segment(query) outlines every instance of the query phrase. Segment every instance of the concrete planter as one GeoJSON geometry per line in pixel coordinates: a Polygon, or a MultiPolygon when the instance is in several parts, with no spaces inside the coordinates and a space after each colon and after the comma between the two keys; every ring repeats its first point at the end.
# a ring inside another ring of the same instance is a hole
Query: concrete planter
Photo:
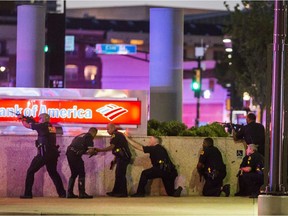
{"type": "MultiPolygon", "coordinates": [[[[24,136],[16,135],[2,135],[0,149],[0,167],[1,171],[0,178],[0,197],[17,197],[24,192],[24,188],[26,172],[32,160],[36,153],[36,149],[33,143],[37,136],[31,135],[24,136]]],[[[163,137],[163,144],[170,154],[171,158],[176,166],[179,174],[175,187],[181,185],[184,189],[182,194],[186,196],[201,195],[203,180],[201,183],[196,167],[203,141],[203,137],[163,137]]],[[[86,172],[86,189],[87,193],[97,196],[104,196],[106,192],[111,191],[114,184],[114,170],[109,170],[111,160],[114,158],[110,151],[106,153],[101,153],[91,158],[84,156],[86,172]]],[[[227,175],[223,183],[231,183],[231,194],[233,195],[237,188],[237,180],[236,175],[243,156],[245,153],[243,144],[240,142],[234,142],[232,138],[214,138],[215,144],[220,150],[227,167],[227,175]]],[[[134,149],[130,145],[134,160],[133,164],[129,165],[127,172],[128,192],[131,194],[136,191],[142,170],[151,167],[149,155],[134,149]]],[[[35,176],[35,180],[33,188],[33,196],[57,196],[55,188],[44,167],[35,176]]],[[[68,136],[58,136],[57,140],[61,153],[58,164],[58,170],[62,178],[65,188],[67,187],[67,183],[70,176],[70,171],[65,153],[67,147],[74,137],[68,136]]],[[[147,190],[152,195],[165,195],[165,191],[160,179],[155,179],[147,190]]],[[[94,145],[101,148],[109,145],[109,137],[99,137],[95,140],[94,145]]],[[[148,143],[149,137],[135,137],[134,139],[142,143],[148,143]]],[[[78,189],[75,184],[74,192],[78,194],[78,189]]]]}

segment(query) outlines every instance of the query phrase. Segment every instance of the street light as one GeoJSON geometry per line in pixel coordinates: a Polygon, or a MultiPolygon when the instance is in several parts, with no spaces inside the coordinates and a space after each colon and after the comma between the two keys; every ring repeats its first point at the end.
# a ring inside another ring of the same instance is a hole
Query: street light
{"type": "Polygon", "coordinates": [[[209,99],[211,96],[211,91],[208,89],[203,92],[203,96],[205,99],[209,99]]]}
{"type": "Polygon", "coordinates": [[[6,69],[6,67],[5,66],[1,66],[0,68],[0,72],[4,72],[6,69]]]}
{"type": "Polygon", "coordinates": [[[200,105],[201,87],[201,72],[202,74],[201,61],[204,56],[205,52],[205,51],[207,47],[202,46],[200,47],[195,47],[195,56],[197,59],[198,66],[197,68],[193,70],[193,76],[195,80],[195,83],[192,79],[192,89],[194,92],[194,94],[197,99],[196,113],[195,126],[197,127],[199,126],[200,110],[200,105]]]}
{"type": "Polygon", "coordinates": [[[228,44],[226,43],[231,43],[232,42],[230,38],[224,38],[223,41],[223,43],[228,44]]]}

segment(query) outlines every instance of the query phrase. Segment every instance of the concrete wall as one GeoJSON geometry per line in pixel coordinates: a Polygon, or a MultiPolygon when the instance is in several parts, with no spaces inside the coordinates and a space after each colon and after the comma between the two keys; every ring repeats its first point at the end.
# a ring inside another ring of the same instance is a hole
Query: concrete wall
{"type": "MultiPolygon", "coordinates": [[[[0,183],[0,197],[17,197],[24,192],[24,187],[26,172],[32,159],[36,153],[36,149],[34,145],[35,135],[19,136],[1,135],[0,154],[0,183]]],[[[199,137],[163,137],[163,143],[169,152],[171,157],[178,169],[179,175],[175,186],[181,185],[184,189],[182,195],[189,196],[201,194],[201,190],[203,185],[196,170],[196,166],[202,144],[203,138],[199,137]]],[[[87,193],[97,196],[104,196],[106,192],[111,191],[114,184],[114,171],[109,170],[110,163],[113,158],[111,152],[101,153],[91,158],[84,156],[86,171],[86,189],[87,193]]],[[[233,195],[237,188],[237,180],[236,175],[243,156],[237,156],[237,151],[242,150],[245,155],[244,148],[242,143],[236,143],[230,138],[214,138],[215,144],[223,154],[223,157],[226,164],[228,174],[223,182],[231,184],[231,194],[233,195]]],[[[150,160],[148,155],[131,148],[132,153],[134,157],[134,163],[128,166],[127,176],[128,184],[128,192],[131,194],[136,191],[140,175],[142,170],[151,167],[150,160]]],[[[35,176],[33,191],[33,196],[57,196],[55,188],[45,168],[41,168],[35,176]]],[[[62,178],[65,188],[67,188],[67,183],[70,176],[70,171],[65,153],[67,147],[73,138],[68,136],[58,136],[57,139],[61,152],[60,159],[58,163],[58,170],[62,178]]],[[[161,181],[154,179],[150,188],[148,187],[151,195],[164,195],[165,191],[161,181]]],[[[94,145],[101,148],[109,145],[109,137],[100,137],[95,140],[94,145]]],[[[148,137],[137,137],[136,140],[142,143],[148,143],[148,137]]],[[[75,184],[74,192],[78,194],[78,189],[75,184]]]]}

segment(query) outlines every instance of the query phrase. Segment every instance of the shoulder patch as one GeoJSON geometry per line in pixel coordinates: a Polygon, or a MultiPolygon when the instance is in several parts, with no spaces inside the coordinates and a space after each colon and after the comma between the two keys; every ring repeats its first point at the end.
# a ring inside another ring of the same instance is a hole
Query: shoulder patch
{"type": "Polygon", "coordinates": [[[51,126],[48,127],[49,133],[56,133],[56,128],[57,127],[51,126]]]}

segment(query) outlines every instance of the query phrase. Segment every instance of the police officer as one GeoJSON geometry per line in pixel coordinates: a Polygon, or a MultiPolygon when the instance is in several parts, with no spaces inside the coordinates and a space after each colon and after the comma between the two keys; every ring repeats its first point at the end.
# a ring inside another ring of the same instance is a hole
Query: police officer
{"type": "Polygon", "coordinates": [[[223,161],[221,153],[218,148],[214,146],[214,142],[212,138],[205,138],[203,142],[203,149],[200,155],[199,160],[197,165],[197,169],[200,175],[204,176],[205,182],[202,193],[205,196],[220,196],[222,191],[223,192],[224,192],[227,198],[230,194],[230,186],[231,185],[227,184],[223,186],[223,179],[225,178],[226,174],[226,166],[223,161]]]}
{"type": "Polygon", "coordinates": [[[67,194],[67,198],[78,198],[78,196],[73,193],[74,184],[77,177],[78,175],[78,182],[79,198],[93,198],[93,196],[88,195],[85,191],[85,171],[84,162],[81,155],[86,154],[86,153],[89,147],[93,147],[94,145],[93,139],[96,137],[98,131],[95,127],[91,127],[88,132],[89,133],[83,133],[77,136],[73,139],[71,144],[68,147],[66,153],[68,161],[69,166],[71,171],[71,177],[69,178],[67,194]]]}
{"type": "Polygon", "coordinates": [[[45,165],[48,172],[56,188],[59,197],[64,198],[66,197],[66,192],[64,189],[62,181],[60,176],[57,170],[57,162],[59,155],[58,147],[60,147],[56,145],[56,129],[50,122],[50,117],[47,113],[43,113],[39,115],[39,124],[34,121],[27,121],[31,120],[22,115],[18,115],[18,118],[21,120],[24,127],[37,131],[38,137],[35,143],[38,151],[37,155],[33,159],[27,171],[26,179],[25,184],[25,191],[23,196],[20,196],[20,198],[32,198],[32,188],[34,181],[34,175],[39,169],[45,165]]]}
{"type": "Polygon", "coordinates": [[[239,190],[235,195],[236,196],[249,196],[252,198],[257,198],[260,192],[260,188],[264,183],[264,177],[263,173],[264,167],[264,162],[263,155],[257,152],[257,145],[253,144],[249,144],[247,147],[246,151],[246,155],[243,159],[241,164],[240,165],[238,176],[239,190]]]}
{"type": "Polygon", "coordinates": [[[180,186],[175,190],[174,188],[175,180],[178,175],[177,171],[168,154],[165,148],[161,144],[163,140],[159,137],[151,136],[148,146],[143,146],[130,138],[126,137],[126,138],[131,145],[138,150],[148,154],[149,152],[152,165],[152,167],[143,171],[142,171],[137,190],[138,191],[134,194],[130,196],[135,197],[145,197],[145,187],[149,180],[157,178],[161,178],[163,182],[166,192],[168,196],[180,197],[182,191],[182,187],[180,186]]]}
{"type": "Polygon", "coordinates": [[[92,154],[95,152],[103,152],[112,151],[112,154],[115,156],[113,162],[112,160],[111,165],[110,169],[111,169],[116,165],[114,186],[112,191],[105,193],[109,196],[116,197],[126,197],[128,196],[126,175],[127,167],[131,160],[131,154],[130,150],[128,146],[128,143],[123,133],[119,132],[116,127],[114,123],[109,123],[107,126],[107,131],[111,136],[110,142],[110,146],[107,147],[102,149],[98,148],[89,149],[87,153],[92,154]]]}
{"type": "Polygon", "coordinates": [[[247,145],[251,144],[255,144],[258,145],[258,152],[264,156],[265,154],[265,129],[263,125],[259,123],[256,123],[256,115],[253,113],[248,113],[246,117],[246,119],[247,125],[244,126],[240,128],[240,130],[236,132],[237,131],[233,130],[233,137],[235,141],[242,139],[244,139],[247,145]]]}

